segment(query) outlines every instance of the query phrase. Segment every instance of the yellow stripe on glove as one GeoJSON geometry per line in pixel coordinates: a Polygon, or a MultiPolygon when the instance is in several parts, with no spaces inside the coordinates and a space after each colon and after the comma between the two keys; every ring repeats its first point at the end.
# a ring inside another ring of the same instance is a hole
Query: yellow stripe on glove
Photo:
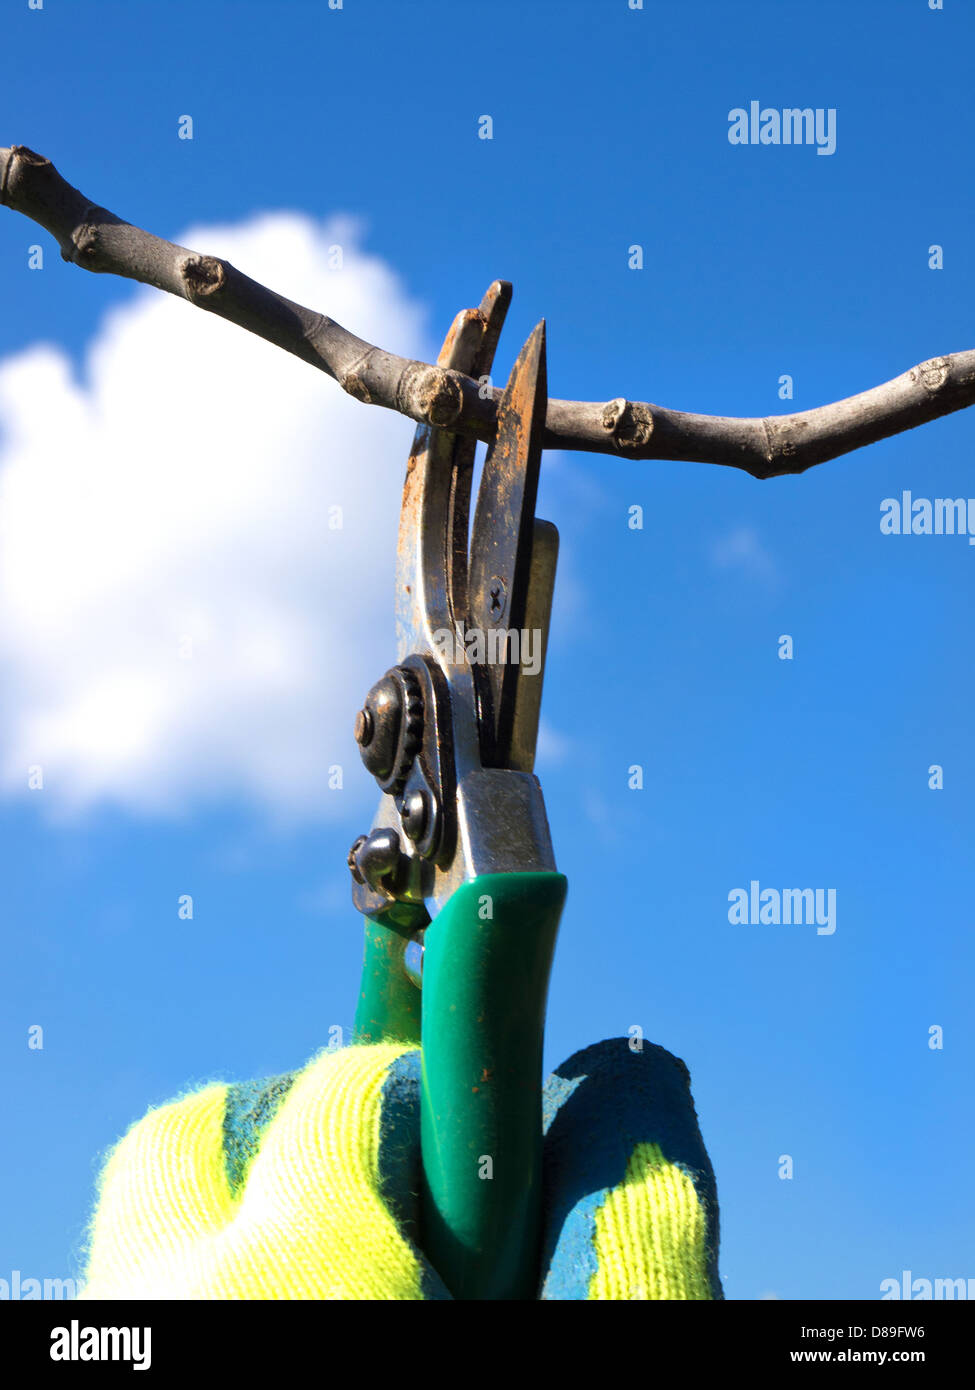
{"type": "MultiPolygon", "coordinates": [[[[323,1052],[297,1075],[237,1086],[215,1084],[150,1112],[115,1146],[102,1173],[81,1299],[142,1299],[421,1300],[450,1296],[417,1245],[420,1054],[401,1045],[379,1044],[323,1052]]],[[[697,1126],[683,1063],[652,1045],[636,1056],[619,1038],[578,1052],[551,1077],[545,1087],[544,1243],[538,1296],[543,1299],[708,1299],[722,1296],[716,1272],[717,1208],[710,1165],[697,1126]]]]}
{"type": "Polygon", "coordinates": [[[226,1172],[223,1123],[227,1086],[214,1086],[153,1111],[133,1127],[113,1152],[105,1169],[91,1235],[91,1257],[81,1298],[328,1299],[419,1299],[420,1265],[379,1192],[377,1160],[382,1089],[388,1065],[406,1048],[380,1045],[323,1053],[300,1074],[268,1126],[238,1198],[233,1195],[226,1172]]]}

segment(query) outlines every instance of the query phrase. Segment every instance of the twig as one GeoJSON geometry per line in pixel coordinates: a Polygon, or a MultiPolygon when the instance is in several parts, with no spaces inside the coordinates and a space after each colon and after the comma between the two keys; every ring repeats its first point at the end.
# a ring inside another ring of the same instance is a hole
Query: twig
{"type": "MultiPolygon", "coordinates": [[[[63,179],[49,160],[22,146],[0,149],[0,201],[45,227],[57,239],[64,259],[96,273],[113,273],[163,289],[243,327],[327,373],[358,400],[392,409],[415,420],[487,441],[494,437],[500,389],[484,387],[460,373],[392,354],[363,341],[326,316],[288,300],[239,272],[227,261],[200,254],[153,236],[95,205],[63,179]]],[[[608,453],[624,458],[693,461],[735,467],[759,478],[801,473],[812,466],[975,403],[975,349],[927,360],[888,382],[854,396],[801,413],[760,418],[723,417],[692,414],[620,398],[606,403],[548,400],[545,448],[608,453]]]]}

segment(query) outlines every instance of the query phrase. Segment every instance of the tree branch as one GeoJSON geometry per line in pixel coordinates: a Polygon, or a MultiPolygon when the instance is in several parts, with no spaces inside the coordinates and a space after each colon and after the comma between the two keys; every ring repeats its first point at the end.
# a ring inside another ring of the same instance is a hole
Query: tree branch
{"type": "MultiPolygon", "coordinates": [[[[64,259],[96,273],[115,273],[172,293],[277,345],[328,374],[356,399],[397,411],[416,421],[490,441],[496,429],[499,388],[480,391],[477,382],[457,372],[391,354],[360,339],[330,318],[288,300],[239,272],[229,262],[194,252],[151,235],[95,205],[63,179],[49,160],[22,146],[0,149],[0,201],[40,224],[57,239],[64,259]]],[[[740,468],[758,479],[798,473],[830,459],[975,403],[975,349],[925,361],[886,383],[846,399],[805,412],[762,418],[719,417],[686,413],[621,398],[605,403],[550,400],[547,407],[545,448],[601,452],[632,459],[661,459],[702,462],[740,468]]]]}

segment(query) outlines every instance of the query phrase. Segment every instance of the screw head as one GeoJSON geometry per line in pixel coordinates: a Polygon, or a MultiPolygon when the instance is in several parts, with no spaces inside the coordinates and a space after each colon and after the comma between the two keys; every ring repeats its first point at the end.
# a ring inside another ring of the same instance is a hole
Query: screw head
{"type": "Polygon", "coordinates": [[[392,884],[400,867],[401,847],[399,834],[394,830],[385,828],[373,830],[356,852],[356,867],[366,883],[376,890],[393,894],[392,884]]]}
{"type": "Polygon", "coordinates": [[[356,856],[358,852],[366,842],[367,836],[363,835],[359,835],[353,843],[348,853],[347,860],[347,864],[354,880],[360,884],[364,884],[365,880],[358,867],[356,856]]]}
{"type": "Polygon", "coordinates": [[[492,576],[488,588],[488,610],[492,619],[499,619],[504,615],[507,599],[507,590],[504,580],[498,576],[492,576]]]}
{"type": "Polygon", "coordinates": [[[404,800],[400,809],[400,814],[404,832],[411,841],[415,842],[422,837],[426,828],[428,816],[428,797],[425,791],[419,789],[410,793],[404,800]]]}

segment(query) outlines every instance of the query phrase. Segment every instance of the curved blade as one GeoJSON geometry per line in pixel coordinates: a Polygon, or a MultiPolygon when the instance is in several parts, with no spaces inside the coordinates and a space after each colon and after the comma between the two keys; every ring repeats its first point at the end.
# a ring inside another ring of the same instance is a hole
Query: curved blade
{"type": "Polygon", "coordinates": [[[519,354],[499,406],[497,435],[487,454],[476,506],[469,561],[468,602],[471,628],[483,635],[483,660],[477,663],[481,712],[482,759],[485,766],[509,767],[531,572],[535,510],[547,401],[545,321],[539,323],[519,354]]]}
{"type": "MultiPolygon", "coordinates": [[[[441,666],[452,688],[457,755],[464,766],[479,758],[475,694],[467,661],[451,661],[434,640],[436,632],[462,627],[467,609],[467,561],[469,509],[476,441],[422,425],[416,431],[405,478],[400,519],[396,582],[396,614],[398,661],[416,653],[432,656],[441,666]]],[[[496,280],[488,289],[478,310],[467,310],[457,316],[438,357],[438,365],[476,376],[488,373],[511,296],[511,283],[496,280]]]]}

